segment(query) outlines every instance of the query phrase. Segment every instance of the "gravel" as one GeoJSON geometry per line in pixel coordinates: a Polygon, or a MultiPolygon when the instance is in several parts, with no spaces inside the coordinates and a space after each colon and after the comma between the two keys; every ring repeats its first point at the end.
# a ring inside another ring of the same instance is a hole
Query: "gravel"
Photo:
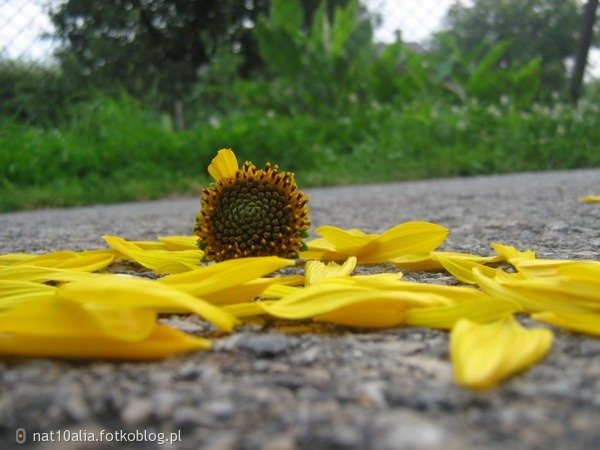
{"type": "MultiPolygon", "coordinates": [[[[487,393],[474,393],[454,385],[448,355],[448,335],[443,331],[409,328],[374,331],[301,324],[296,330],[276,321],[267,321],[264,326],[245,325],[229,336],[217,337],[213,351],[194,353],[147,363],[29,359],[0,360],[0,449],[16,448],[15,430],[25,428],[29,442],[35,433],[55,441],[38,444],[36,448],[159,448],[161,433],[179,440],[171,447],[186,449],[294,450],[299,449],[489,449],[600,449],[600,340],[557,330],[554,348],[543,362],[487,393]],[[113,442],[90,442],[91,437],[113,437],[113,442]],[[145,442],[123,442],[137,436],[145,442]]],[[[491,241],[535,249],[540,257],[600,259],[600,205],[577,203],[578,196],[600,192],[600,169],[462,178],[309,190],[313,225],[331,224],[377,232],[407,220],[428,220],[450,227],[451,233],[442,249],[489,254],[491,241]]],[[[88,249],[105,247],[102,234],[117,234],[129,239],[153,239],[160,235],[190,234],[199,199],[171,199],[157,202],[0,214],[1,252],[47,252],[60,249],[88,249]]],[[[174,317],[163,320],[188,332],[201,332],[207,328],[195,318],[174,317]]],[[[453,279],[442,272],[405,273],[407,279],[448,284],[453,279]]],[[[377,266],[363,270],[382,270],[377,266]]]]}

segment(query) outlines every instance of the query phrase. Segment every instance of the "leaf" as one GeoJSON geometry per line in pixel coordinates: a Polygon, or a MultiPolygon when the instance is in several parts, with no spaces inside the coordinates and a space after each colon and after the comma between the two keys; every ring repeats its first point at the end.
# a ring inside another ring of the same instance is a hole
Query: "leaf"
{"type": "Polygon", "coordinates": [[[357,4],[356,0],[350,0],[345,7],[336,7],[334,15],[334,19],[331,31],[331,53],[335,58],[344,55],[345,46],[346,46],[350,38],[357,28],[357,4]]]}
{"type": "Polygon", "coordinates": [[[271,6],[269,20],[278,27],[290,33],[296,33],[301,30],[304,17],[302,8],[300,2],[297,0],[271,0],[271,6]]]}

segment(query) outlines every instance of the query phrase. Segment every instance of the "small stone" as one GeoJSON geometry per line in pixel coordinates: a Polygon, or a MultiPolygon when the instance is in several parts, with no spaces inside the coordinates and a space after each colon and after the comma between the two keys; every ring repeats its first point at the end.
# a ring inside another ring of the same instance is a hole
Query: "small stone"
{"type": "Polygon", "coordinates": [[[235,411],[235,407],[231,402],[224,400],[215,400],[205,405],[203,409],[210,414],[215,418],[220,420],[227,419],[232,416],[235,411]]]}
{"type": "Polygon", "coordinates": [[[201,414],[198,409],[189,407],[182,407],[175,410],[172,416],[173,422],[177,428],[182,429],[192,429],[196,427],[201,421],[201,414]]]}
{"type": "Polygon", "coordinates": [[[312,346],[308,348],[291,356],[290,358],[290,362],[295,365],[308,365],[313,364],[316,360],[319,353],[319,348],[315,346],[312,346]]]}
{"type": "Polygon", "coordinates": [[[415,413],[408,410],[392,410],[379,415],[375,418],[373,426],[374,430],[372,446],[373,450],[417,449],[423,450],[428,449],[434,450],[445,447],[448,448],[448,435],[443,429],[431,421],[415,413]]]}
{"type": "Polygon", "coordinates": [[[273,357],[285,352],[298,345],[299,341],[297,338],[293,338],[280,334],[266,334],[264,335],[250,336],[238,342],[238,349],[254,354],[255,356],[267,358],[273,357]]]}
{"type": "Polygon", "coordinates": [[[153,405],[151,401],[139,398],[133,398],[126,403],[124,408],[121,413],[121,417],[124,422],[129,425],[137,425],[146,422],[149,418],[153,411],[153,405]]]}

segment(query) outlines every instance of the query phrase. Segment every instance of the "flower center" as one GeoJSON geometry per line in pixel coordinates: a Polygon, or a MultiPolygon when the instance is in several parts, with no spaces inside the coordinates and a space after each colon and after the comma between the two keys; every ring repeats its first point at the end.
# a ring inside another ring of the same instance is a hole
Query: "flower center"
{"type": "Polygon", "coordinates": [[[225,187],[216,206],[213,218],[217,234],[216,238],[222,245],[235,244],[242,250],[251,249],[253,245],[258,246],[270,241],[282,232],[288,229],[291,219],[291,208],[287,207],[284,195],[267,185],[252,181],[247,181],[243,183],[238,183],[225,187]]]}

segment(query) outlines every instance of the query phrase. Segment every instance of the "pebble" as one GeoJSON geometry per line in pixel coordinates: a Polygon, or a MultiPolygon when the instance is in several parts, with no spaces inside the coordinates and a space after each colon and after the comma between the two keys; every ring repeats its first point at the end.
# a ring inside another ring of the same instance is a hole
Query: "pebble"
{"type": "Polygon", "coordinates": [[[126,425],[137,425],[148,421],[154,409],[153,404],[150,400],[141,398],[132,398],[126,402],[122,411],[121,412],[121,418],[126,425]]]}
{"type": "Polygon", "coordinates": [[[240,350],[250,353],[258,357],[265,358],[271,358],[283,353],[299,345],[299,338],[291,337],[282,334],[271,333],[267,334],[249,336],[244,339],[240,339],[237,345],[240,350]]]}

